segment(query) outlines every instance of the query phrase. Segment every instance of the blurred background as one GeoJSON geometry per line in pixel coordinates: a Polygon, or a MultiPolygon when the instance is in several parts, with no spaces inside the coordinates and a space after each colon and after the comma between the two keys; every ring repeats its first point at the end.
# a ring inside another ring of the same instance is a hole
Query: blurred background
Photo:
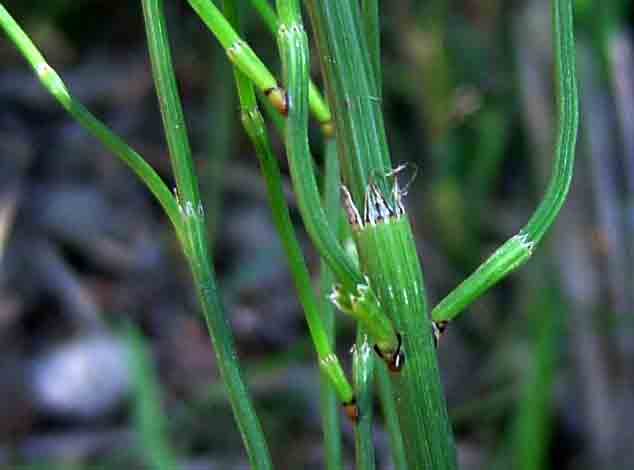
{"type": "MultiPolygon", "coordinates": [[[[0,468],[85,469],[154,468],[150,449],[159,449],[181,469],[241,469],[249,467],[217,373],[214,356],[175,237],[159,207],[130,171],[67,116],[45,92],[4,35],[0,51],[0,468]]],[[[634,421],[634,79],[633,7],[627,1],[576,1],[578,67],[582,115],[573,190],[557,223],[530,263],[488,293],[451,325],[439,348],[441,370],[464,469],[634,469],[631,426],[634,421]]],[[[384,108],[394,163],[414,162],[419,170],[406,202],[416,233],[430,301],[435,304],[526,222],[540,198],[551,171],[554,122],[550,9],[547,0],[382,1],[384,108]]],[[[210,221],[215,266],[248,383],[279,469],[323,468],[315,357],[268,209],[256,158],[240,124],[231,72],[224,53],[184,2],[166,2],[175,64],[210,221]]],[[[123,0],[10,0],[3,2],[33,38],[78,98],[138,150],[168,182],[172,180],[148,63],[140,3],[123,0]]],[[[279,71],[275,43],[251,9],[245,9],[246,38],[273,70],[279,71]]],[[[338,354],[349,365],[354,324],[340,316],[338,354]]],[[[391,468],[388,439],[379,417],[375,430],[379,469],[391,468]]],[[[294,214],[314,275],[319,261],[294,214]]],[[[353,442],[350,425],[344,421],[345,459],[352,464],[353,442]]],[[[283,168],[287,167],[279,138],[274,143],[283,168]]],[[[318,157],[322,150],[316,128],[312,145],[318,157]]]]}

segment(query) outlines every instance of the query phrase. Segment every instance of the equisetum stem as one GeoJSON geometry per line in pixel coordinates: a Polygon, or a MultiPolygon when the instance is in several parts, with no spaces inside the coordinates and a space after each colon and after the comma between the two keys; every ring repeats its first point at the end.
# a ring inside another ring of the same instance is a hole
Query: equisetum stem
{"type": "MultiPolygon", "coordinates": [[[[393,389],[388,369],[385,364],[377,363],[375,373],[375,377],[379,399],[385,426],[389,436],[393,464],[395,470],[408,470],[404,443],[394,397],[393,389]]],[[[376,84],[376,95],[382,98],[382,78],[380,44],[380,21],[378,0],[361,0],[360,5],[362,20],[376,84]]]]}
{"type": "MultiPolygon", "coordinates": [[[[255,148],[266,185],[269,204],[272,210],[273,220],[282,242],[298,296],[304,312],[318,357],[321,371],[328,377],[342,404],[352,405],[354,400],[353,392],[337,357],[334,353],[319,311],[319,303],[311,285],[311,280],[301,248],[294,231],[293,225],[283,191],[281,173],[269,142],[265,125],[257,105],[256,97],[252,84],[239,68],[234,67],[234,77],[236,82],[240,104],[242,123],[255,148]]],[[[235,2],[225,0],[224,4],[227,17],[233,24],[238,24],[238,11],[235,2]]]]}
{"type": "Polygon", "coordinates": [[[375,290],[384,314],[392,323],[403,341],[390,375],[409,468],[457,469],[455,449],[440,380],[432,334],[432,324],[428,317],[422,274],[410,225],[402,203],[403,192],[398,189],[390,161],[382,118],[378,82],[374,76],[363,27],[360,23],[361,15],[358,0],[306,0],[316,36],[330,104],[335,120],[344,181],[350,190],[346,198],[346,208],[353,231],[361,266],[375,290]],[[357,207],[363,208],[363,217],[357,207]]]}
{"type": "Polygon", "coordinates": [[[38,78],[47,91],[57,100],[62,107],[107,148],[127,165],[140,179],[151,192],[163,209],[174,226],[178,236],[182,240],[182,224],[177,202],[171,191],[152,167],[134,150],[86,109],[81,103],[74,98],[58,74],[47,62],[35,45],[28,36],[16,22],[2,4],[0,4],[0,25],[7,35],[30,65],[38,78]]]}
{"type": "Polygon", "coordinates": [[[390,321],[382,312],[372,287],[344,251],[324,212],[312,165],[308,143],[308,115],[307,111],[308,79],[308,56],[307,37],[302,25],[298,1],[281,1],[277,2],[279,14],[278,43],[281,55],[288,95],[289,109],[285,140],[291,176],[301,214],[306,228],[320,255],[326,262],[335,275],[339,284],[333,294],[333,300],[341,310],[351,315],[364,324],[375,342],[388,358],[398,352],[399,341],[390,321]]]}
{"type": "Polygon", "coordinates": [[[231,25],[211,0],[188,0],[190,5],[222,45],[232,63],[242,71],[268,98],[274,106],[281,114],[286,115],[287,111],[287,103],[285,94],[273,75],[246,42],[239,36],[231,25]]]}
{"type": "Polygon", "coordinates": [[[385,364],[377,363],[375,372],[378,394],[381,406],[385,427],[389,435],[392,458],[394,470],[406,470],[408,469],[404,443],[394,399],[393,387],[389,376],[389,372],[385,364]]]}
{"type": "Polygon", "coordinates": [[[353,367],[354,383],[359,414],[354,431],[355,437],[355,457],[357,470],[374,470],[376,466],[372,428],[373,420],[373,391],[375,360],[375,356],[369,336],[360,323],[357,328],[357,337],[353,354],[353,367]]]}
{"type": "Polygon", "coordinates": [[[326,80],[327,97],[337,131],[339,152],[343,177],[357,207],[362,207],[366,188],[372,180],[384,194],[389,194],[389,186],[385,176],[391,169],[391,165],[384,128],[378,82],[373,73],[373,67],[368,56],[364,28],[360,23],[361,14],[358,2],[329,0],[327,1],[305,0],[320,51],[319,57],[323,74],[326,80]],[[356,122],[357,116],[365,116],[361,122],[356,122]]]}
{"type": "MultiPolygon", "coordinates": [[[[326,103],[312,79],[309,84],[308,98],[310,110],[320,124],[324,135],[327,138],[333,136],[332,116],[326,103]]],[[[265,23],[271,34],[277,35],[278,27],[278,19],[276,13],[267,0],[249,0],[265,23]]]]}
{"type": "MultiPolygon", "coordinates": [[[[342,458],[342,440],[339,415],[336,395],[329,378],[321,374],[320,379],[320,413],[324,438],[324,452],[325,466],[327,470],[342,470],[343,465],[342,458]]],[[[323,190],[322,192],[326,214],[333,229],[339,232],[341,210],[338,196],[340,175],[336,149],[336,142],[329,138],[325,144],[325,164],[323,190]]],[[[336,339],[336,328],[334,307],[329,297],[334,278],[326,263],[322,261],[320,265],[321,278],[320,283],[320,294],[321,314],[331,348],[335,349],[336,339]]]]}
{"type": "Polygon", "coordinates": [[[186,253],[192,271],[197,293],[214,347],[218,366],[253,469],[273,469],[266,441],[245,386],[242,380],[232,335],[219,299],[215,282],[215,277],[210,261],[204,210],[199,194],[197,178],[194,168],[184,119],[172,64],[162,0],[142,0],[143,9],[153,74],[180,201],[180,209],[187,241],[186,253]]]}
{"type": "Polygon", "coordinates": [[[553,172],[543,199],[534,213],[522,230],[504,244],[473,273],[435,307],[432,311],[432,318],[435,322],[448,321],[454,318],[469,304],[496,283],[529,259],[534,250],[556,218],[564,203],[570,187],[573,172],[578,123],[578,98],[576,74],[573,11],[573,0],[552,0],[553,39],[555,62],[555,75],[558,116],[557,135],[554,153],[553,172]]]}

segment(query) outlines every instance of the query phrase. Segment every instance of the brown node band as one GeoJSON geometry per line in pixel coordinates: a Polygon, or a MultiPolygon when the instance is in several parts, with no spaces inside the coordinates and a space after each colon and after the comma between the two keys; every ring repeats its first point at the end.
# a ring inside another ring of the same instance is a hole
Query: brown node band
{"type": "Polygon", "coordinates": [[[345,413],[348,418],[352,423],[357,423],[359,416],[359,411],[355,397],[349,401],[342,404],[345,413]]]}
{"type": "Polygon", "coordinates": [[[264,91],[265,96],[269,99],[272,105],[284,116],[288,116],[288,101],[286,93],[284,89],[278,86],[268,88],[268,89],[264,91]]]}

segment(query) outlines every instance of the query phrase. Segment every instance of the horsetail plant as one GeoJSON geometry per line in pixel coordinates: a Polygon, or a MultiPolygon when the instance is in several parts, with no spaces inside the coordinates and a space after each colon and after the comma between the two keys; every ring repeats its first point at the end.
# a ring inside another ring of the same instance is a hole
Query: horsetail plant
{"type": "Polygon", "coordinates": [[[542,201],[525,226],[499,248],[471,275],[437,305],[432,311],[433,320],[443,325],[457,315],[469,304],[488,289],[511,272],[527,261],[554,221],[564,203],[570,187],[573,171],[578,124],[578,98],[575,59],[575,47],[573,29],[573,8],[572,1],[564,0],[553,0],[552,5],[553,38],[555,63],[556,93],[558,116],[557,133],[554,154],[553,173],[542,201]]]}
{"type": "MultiPolygon", "coordinates": [[[[262,116],[259,110],[253,85],[246,76],[238,67],[234,67],[234,74],[240,105],[241,118],[246,132],[254,146],[266,184],[267,194],[272,211],[274,223],[282,241],[299,299],[303,308],[319,361],[320,368],[329,379],[350,418],[355,419],[357,414],[352,388],[347,380],[337,357],[333,352],[331,343],[319,312],[319,303],[315,294],[311,287],[310,276],[298,241],[295,235],[288,208],[284,196],[280,170],[271,148],[262,116]]],[[[225,0],[224,9],[228,19],[234,26],[238,27],[238,9],[234,1],[225,0]]]]}
{"type": "Polygon", "coordinates": [[[224,315],[224,310],[217,293],[215,277],[208,253],[203,206],[198,194],[198,185],[192,162],[174,77],[166,34],[161,0],[148,0],[143,3],[149,42],[159,96],[176,184],[176,197],[149,164],[137,153],[75,99],[57,73],[46,61],[35,45],[15,21],[4,6],[0,3],[0,24],[11,40],[31,66],[45,88],[72,116],[107,148],[131,168],[157,200],[173,225],[192,272],[197,294],[215,351],[220,372],[239,428],[253,468],[270,469],[272,465],[267,445],[252,403],[242,379],[231,331],[224,315]]]}
{"type": "MultiPolygon", "coordinates": [[[[234,67],[243,125],[255,148],[267,188],[267,194],[322,371],[322,405],[328,470],[342,468],[340,433],[334,398],[343,404],[355,423],[357,469],[364,470],[375,468],[372,440],[372,388],[374,377],[378,377],[379,393],[392,445],[396,469],[457,469],[455,446],[439,375],[436,353],[437,342],[448,321],[456,317],[472,301],[527,260],[554,221],[565,200],[571,182],[578,119],[574,51],[572,0],[552,0],[558,118],[553,175],[545,196],[528,223],[429,313],[422,273],[404,200],[407,190],[398,183],[402,166],[392,167],[381,110],[380,15],[377,0],[306,0],[327,90],[329,108],[310,79],[308,45],[298,0],[276,0],[277,13],[263,0],[250,0],[278,40],[285,90],[239,34],[237,1],[226,0],[224,14],[209,0],[187,0],[222,45],[234,67]],[[328,299],[359,322],[353,361],[353,386],[349,382],[334,351],[333,313],[322,307],[311,286],[309,273],[294,232],[282,191],[280,170],[271,149],[264,120],[258,108],[254,86],[286,120],[282,126],[292,183],[304,225],[323,261],[322,291],[333,287],[328,299]],[[321,125],[326,141],[327,159],[324,195],[320,194],[308,141],[308,108],[321,125]],[[339,220],[345,214],[359,258],[354,260],[341,244],[339,220]],[[333,161],[338,155],[342,179],[339,189],[339,169],[333,161]],[[375,364],[377,356],[386,362],[375,364]]],[[[172,66],[162,0],[142,0],[151,63],[176,185],[175,195],[145,160],[77,102],[25,33],[0,3],[0,25],[29,63],[46,89],[67,111],[135,172],[159,203],[173,225],[192,272],[197,293],[215,350],[219,368],[253,469],[273,469],[264,435],[241,377],[230,330],[216,291],[215,278],[208,250],[205,217],[172,66]]]]}

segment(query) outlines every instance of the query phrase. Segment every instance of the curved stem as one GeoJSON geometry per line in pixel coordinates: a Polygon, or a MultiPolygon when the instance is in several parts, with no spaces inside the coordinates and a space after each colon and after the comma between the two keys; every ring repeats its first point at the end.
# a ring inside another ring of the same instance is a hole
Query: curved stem
{"type": "Polygon", "coordinates": [[[44,87],[60,104],[69,113],[107,148],[120,159],[129,166],[151,192],[162,207],[175,228],[180,239],[182,235],[182,225],[177,202],[170,190],[153,168],[134,150],[86,109],[81,103],[74,98],[62,80],[56,72],[47,62],[35,45],[28,36],[16,22],[2,4],[0,4],[0,25],[30,65],[44,87]]]}
{"type": "MultiPolygon", "coordinates": [[[[345,376],[339,361],[333,351],[319,311],[319,304],[315,293],[312,288],[310,276],[298,241],[295,234],[283,191],[281,174],[275,157],[271,149],[263,119],[259,111],[253,86],[239,69],[233,68],[240,102],[243,125],[256,150],[267,189],[267,195],[272,212],[274,223],[282,242],[291,273],[318,357],[321,370],[329,379],[343,404],[353,402],[352,388],[345,376]]],[[[225,1],[225,12],[233,24],[238,22],[235,2],[225,1]]]]}
{"type": "Polygon", "coordinates": [[[558,117],[557,136],[554,152],[553,172],[543,199],[534,213],[522,230],[503,245],[472,274],[437,305],[432,311],[432,320],[437,321],[447,321],[452,319],[478,297],[496,283],[529,259],[535,247],[541,240],[556,218],[566,199],[570,186],[573,172],[578,123],[578,99],[575,60],[573,0],[552,0],[553,36],[558,117]]]}
{"type": "Polygon", "coordinates": [[[382,350],[392,354],[398,347],[398,339],[389,319],[383,313],[373,290],[366,279],[344,251],[324,212],[312,165],[308,142],[307,96],[308,92],[308,56],[307,37],[302,25],[298,2],[294,0],[278,0],[280,24],[278,31],[278,41],[281,54],[288,95],[289,111],[286,129],[286,146],[293,185],[295,189],[302,218],[308,232],[320,255],[327,263],[341,285],[336,291],[333,298],[342,311],[349,313],[362,322],[382,350]]]}

